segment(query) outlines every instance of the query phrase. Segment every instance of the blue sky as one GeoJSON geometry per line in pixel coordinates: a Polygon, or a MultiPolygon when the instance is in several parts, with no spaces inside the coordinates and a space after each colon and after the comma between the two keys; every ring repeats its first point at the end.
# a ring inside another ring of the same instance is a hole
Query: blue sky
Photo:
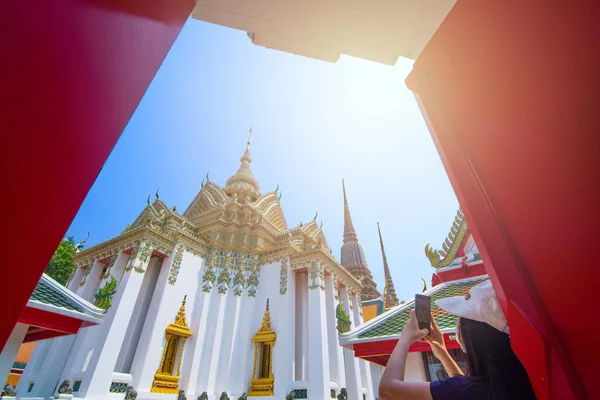
{"type": "Polygon", "coordinates": [[[417,104],[404,82],[412,67],[412,61],[402,59],[393,67],[344,56],[334,64],[254,46],[246,33],[190,19],[186,24],[92,188],[68,231],[79,241],[91,232],[87,247],[117,236],[145,208],[147,195],[160,188],[160,197],[183,212],[199,190],[202,179],[209,171],[211,181],[221,185],[237,170],[247,137],[249,125],[253,127],[252,148],[252,169],[263,193],[281,185],[283,207],[289,228],[312,219],[317,211],[330,247],[339,261],[343,227],[343,201],[341,179],[345,179],[350,209],[358,236],[379,289],[383,290],[383,268],[376,223],[380,221],[389,263],[397,292],[401,299],[409,299],[422,288],[421,276],[429,282],[432,272],[423,250],[428,242],[438,249],[448,232],[458,204],[417,104]]]}

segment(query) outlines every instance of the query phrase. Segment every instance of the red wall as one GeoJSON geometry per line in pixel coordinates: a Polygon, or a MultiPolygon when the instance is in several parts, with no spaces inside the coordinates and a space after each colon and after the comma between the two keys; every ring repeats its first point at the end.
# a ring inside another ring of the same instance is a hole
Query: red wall
{"type": "Polygon", "coordinates": [[[0,170],[2,175],[3,249],[2,282],[11,282],[3,287],[3,300],[0,310],[3,320],[0,326],[0,348],[2,348],[44,269],[114,145],[195,4],[194,0],[97,0],[93,1],[75,0],[8,0],[3,2],[0,14],[0,75],[2,79],[1,147],[0,170]]]}
{"type": "Polygon", "coordinates": [[[600,234],[599,188],[600,178],[600,122],[598,108],[600,57],[599,3],[595,1],[568,2],[459,0],[416,62],[406,85],[417,94],[434,139],[493,283],[503,301],[511,327],[513,347],[527,368],[540,398],[567,399],[600,398],[600,391],[595,383],[600,349],[587,339],[598,335],[599,323],[596,286],[599,273],[596,249],[600,234]]]}

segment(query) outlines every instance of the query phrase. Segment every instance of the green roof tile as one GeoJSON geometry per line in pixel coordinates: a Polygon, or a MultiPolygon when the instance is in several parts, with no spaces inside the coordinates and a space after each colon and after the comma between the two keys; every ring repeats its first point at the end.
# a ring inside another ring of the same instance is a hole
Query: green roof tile
{"type": "MultiPolygon", "coordinates": [[[[463,296],[467,294],[470,288],[488,279],[489,278],[482,278],[462,282],[445,284],[442,288],[431,294],[432,302],[432,313],[440,329],[451,328],[455,328],[457,317],[447,313],[435,305],[435,300],[456,296],[463,296]]],[[[359,339],[398,335],[402,333],[405,324],[409,318],[409,311],[414,309],[414,301],[406,305],[400,307],[407,307],[399,312],[390,316],[371,328],[362,333],[358,337],[359,339]]]]}
{"type": "Polygon", "coordinates": [[[31,294],[30,300],[40,301],[39,302],[74,311],[82,312],[81,308],[73,301],[64,294],[58,290],[42,280],[40,280],[37,285],[32,295],[31,294]]]}

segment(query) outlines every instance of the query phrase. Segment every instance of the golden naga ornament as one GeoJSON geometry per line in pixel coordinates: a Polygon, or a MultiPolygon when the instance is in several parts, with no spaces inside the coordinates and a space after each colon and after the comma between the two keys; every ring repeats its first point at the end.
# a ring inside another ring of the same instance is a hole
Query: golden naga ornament
{"type": "Polygon", "coordinates": [[[165,330],[165,345],[160,365],[154,377],[151,392],[157,393],[178,394],[179,390],[180,372],[185,342],[192,334],[187,324],[185,313],[186,295],[175,318],[175,322],[167,326],[165,330]]]}

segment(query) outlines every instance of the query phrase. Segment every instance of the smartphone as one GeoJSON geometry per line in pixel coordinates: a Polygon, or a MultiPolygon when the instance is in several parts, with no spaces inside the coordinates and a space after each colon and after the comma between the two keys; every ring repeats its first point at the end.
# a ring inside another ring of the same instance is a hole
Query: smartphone
{"type": "Polygon", "coordinates": [[[419,294],[415,294],[415,311],[418,323],[419,329],[425,329],[430,330],[431,322],[431,297],[419,294]]]}

